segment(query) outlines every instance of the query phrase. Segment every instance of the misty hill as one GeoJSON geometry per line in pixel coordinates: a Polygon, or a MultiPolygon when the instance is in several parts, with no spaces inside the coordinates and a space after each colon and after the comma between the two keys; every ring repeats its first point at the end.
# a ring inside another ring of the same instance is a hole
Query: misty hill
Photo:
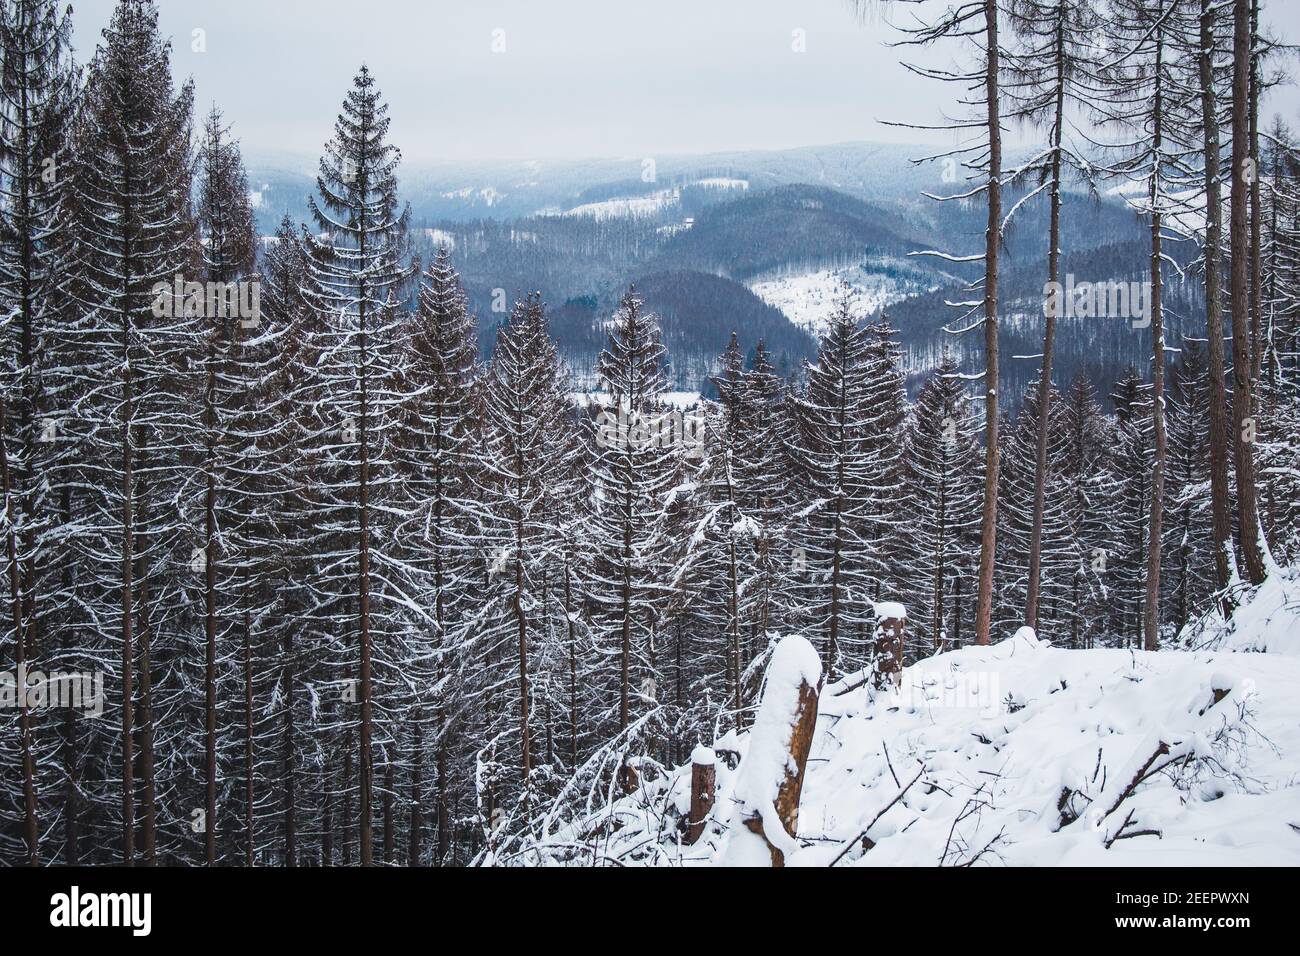
{"type": "MultiPolygon", "coordinates": [[[[966,256],[982,251],[986,215],[978,202],[935,202],[919,194],[957,192],[964,185],[944,182],[936,164],[910,162],[926,152],[920,147],[854,143],[779,151],[753,151],[677,157],[437,164],[408,162],[401,167],[401,196],[411,204],[415,245],[426,261],[439,245],[448,244],[480,319],[480,344],[486,353],[510,303],[535,290],[551,305],[553,327],[568,360],[584,385],[604,340],[603,326],[629,283],[637,280],[651,307],[661,312],[678,389],[706,389],[713,362],[734,327],[748,351],[762,335],[796,375],[842,283],[853,287],[864,314],[886,314],[897,327],[912,382],[948,347],[964,358],[967,372],[980,369],[982,344],[977,333],[958,338],[945,331],[961,314],[944,303],[977,298],[965,286],[980,273],[978,264],[961,265],[915,255],[931,248],[966,256]]],[[[1007,233],[1002,284],[1004,390],[1013,405],[1037,369],[1047,238],[1046,201],[1041,197],[1020,208],[1007,233]]],[[[1142,226],[1120,201],[1074,192],[1063,200],[1063,269],[1084,281],[1141,278],[1145,267],[1142,226]]],[[[1123,322],[1087,319],[1062,321],[1055,377],[1061,382],[1086,367],[1104,396],[1126,365],[1149,362],[1149,333],[1123,322]]],[[[301,220],[314,184],[314,158],[283,153],[250,156],[250,178],[262,231],[269,232],[285,211],[301,220]]],[[[1178,344],[1179,314],[1197,308],[1195,282],[1169,288],[1171,345],[1178,344]]],[[[1008,190],[1008,210],[1021,193],[1008,190]]],[[[1191,255],[1173,244],[1173,257],[1191,255]]]]}

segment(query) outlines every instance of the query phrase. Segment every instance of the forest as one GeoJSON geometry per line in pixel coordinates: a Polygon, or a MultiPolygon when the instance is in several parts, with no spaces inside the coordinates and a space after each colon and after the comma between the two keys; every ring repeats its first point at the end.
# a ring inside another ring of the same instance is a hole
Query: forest
{"type": "MultiPolygon", "coordinates": [[[[604,863],[582,821],[665,778],[709,747],[768,726],[767,693],[883,673],[1030,635],[1065,653],[1183,654],[1300,562],[1300,154],[1284,121],[1259,114],[1294,50],[1260,28],[1260,0],[963,0],[900,31],[896,56],[937,45],[963,66],[914,69],[952,87],[961,144],[929,159],[957,171],[946,200],[981,218],[984,248],[909,250],[970,280],[960,301],[932,295],[924,306],[953,335],[923,373],[909,372],[891,315],[840,294],[815,343],[756,300],[739,328],[713,320],[735,293],[668,260],[620,293],[616,309],[524,291],[500,318],[473,308],[456,249],[419,237],[401,193],[401,128],[391,127],[379,73],[361,64],[328,126],[306,223],[285,215],[273,235],[259,235],[235,125],[176,75],[153,1],[120,0],[85,67],[73,58],[71,15],[57,0],[3,0],[0,5],[0,471],[5,569],[0,595],[0,865],[469,866],[535,862],[604,863]],[[1125,253],[1062,255],[1061,232],[1080,182],[1121,193],[1145,229],[1125,253]],[[1151,354],[1100,392],[1083,369],[1053,370],[1062,336],[1119,344],[1140,330],[1151,354]],[[1145,315],[1088,316],[1045,288],[1074,274],[1144,284],[1145,315]],[[684,406],[671,350],[687,316],[717,342],[703,390],[684,406]],[[1038,269],[999,274],[1003,235],[1026,216],[1048,223],[1038,269]],[[599,348],[585,402],[557,343],[551,316],[599,348]],[[1003,131],[1014,122],[1031,131],[1035,146],[1003,164],[1003,131]],[[52,706],[83,675],[99,680],[97,701],[52,706]],[[1006,368],[1026,348],[1032,373],[1006,368]]],[[[795,852],[797,830],[781,805],[786,833],[755,809],[773,854],[795,852]]],[[[810,185],[740,200],[770,207],[817,195],[810,185]]],[[[748,801],[765,800],[757,755],[749,763],[748,801]]],[[[671,812],[673,841],[700,821],[685,809],[671,812]]],[[[586,254],[605,270],[598,229],[586,254]]],[[[1127,821],[1110,840],[1148,833],[1127,821]]],[[[753,271],[773,258],[755,245],[753,271]]]]}

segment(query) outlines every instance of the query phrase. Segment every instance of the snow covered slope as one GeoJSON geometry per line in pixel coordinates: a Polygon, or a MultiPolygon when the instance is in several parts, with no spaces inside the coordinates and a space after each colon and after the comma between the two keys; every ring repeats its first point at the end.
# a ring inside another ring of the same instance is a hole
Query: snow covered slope
{"type": "MultiPolygon", "coordinates": [[[[1053,646],[1026,629],[992,647],[969,647],[933,657],[906,669],[901,690],[871,699],[865,687],[837,694],[853,677],[824,689],[801,801],[798,848],[786,861],[790,866],[1007,865],[1300,865],[1300,658],[1292,654],[1170,650],[1149,653],[1114,649],[1072,650],[1053,646]]],[[[681,846],[677,828],[689,805],[690,768],[671,771],[577,824],[555,832],[553,848],[542,853],[554,862],[710,866],[726,858],[732,810],[751,736],[730,734],[712,744],[719,754],[717,800],[708,828],[696,846],[681,846]]],[[[1268,587],[1240,610],[1245,620],[1278,622],[1277,595],[1268,587]]]]}

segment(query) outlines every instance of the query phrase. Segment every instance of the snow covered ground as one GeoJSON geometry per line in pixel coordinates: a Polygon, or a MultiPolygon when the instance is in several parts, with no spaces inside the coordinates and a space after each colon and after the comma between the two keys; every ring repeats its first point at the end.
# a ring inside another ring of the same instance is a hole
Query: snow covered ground
{"type": "MultiPolygon", "coordinates": [[[[839,694],[854,675],[824,688],[801,800],[797,848],[786,857],[790,866],[1079,865],[1300,865],[1300,657],[1295,653],[1300,612],[1300,580],[1276,578],[1237,611],[1237,623],[1214,650],[1075,650],[1055,647],[1026,629],[990,647],[969,647],[929,658],[905,669],[901,689],[872,698],[865,686],[839,694]]],[[[711,865],[738,859],[729,852],[740,792],[756,790],[746,765],[752,734],[728,734],[717,742],[717,800],[706,831],[696,846],[682,846],[677,829],[689,806],[690,767],[668,772],[603,810],[555,833],[557,845],[590,842],[597,859],[649,865],[711,865]]]]}
{"type": "Polygon", "coordinates": [[[847,283],[854,291],[859,312],[869,313],[935,286],[921,277],[905,278],[878,270],[868,263],[841,268],[827,268],[770,278],[761,277],[747,284],[751,291],[765,302],[781,310],[794,324],[818,335],[825,329],[843,285],[847,283]]]}

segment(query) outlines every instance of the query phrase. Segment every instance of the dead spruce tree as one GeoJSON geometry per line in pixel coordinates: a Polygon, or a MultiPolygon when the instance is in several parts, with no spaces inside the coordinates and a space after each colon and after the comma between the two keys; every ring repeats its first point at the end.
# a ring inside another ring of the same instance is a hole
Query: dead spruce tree
{"type": "Polygon", "coordinates": [[[660,399],[667,386],[667,361],[656,318],[646,311],[632,288],[623,297],[610,327],[608,343],[598,359],[597,369],[608,396],[597,423],[592,467],[596,497],[590,532],[597,548],[589,584],[593,621],[599,639],[617,662],[614,702],[617,732],[626,730],[631,720],[634,698],[653,708],[659,678],[655,658],[660,590],[652,570],[664,546],[659,527],[663,498],[672,479],[675,445],[672,412],[660,399]]]}
{"type": "MultiPolygon", "coordinates": [[[[1008,172],[1008,178],[1036,178],[1039,184],[1016,203],[1017,208],[1045,190],[1048,198],[1048,246],[1047,283],[1052,287],[1060,280],[1062,184],[1067,173],[1087,173],[1090,164],[1077,154],[1066,137],[1067,109],[1072,113],[1087,104],[1078,87],[1079,75],[1092,53],[1087,38],[1097,26],[1092,0],[1012,0],[1007,9],[1013,40],[1003,63],[1007,74],[1001,86],[1008,100],[1007,116],[1046,128],[1046,142],[1028,162],[1008,172]]],[[[1038,413],[1035,453],[1035,471],[1024,623],[1037,630],[1040,589],[1049,426],[1052,398],[1051,377],[1056,321],[1061,311],[1060,297],[1049,295],[1044,302],[1045,328],[1036,402],[1038,413]]]]}
{"type": "Polygon", "coordinates": [[[354,79],[320,163],[317,184],[320,200],[310,199],[310,210],[323,237],[307,236],[316,294],[314,305],[325,319],[331,343],[322,360],[328,407],[336,416],[333,454],[335,503],[327,518],[337,529],[338,560],[353,565],[350,576],[329,570],[330,581],[325,584],[340,638],[348,633],[347,620],[355,622],[354,650],[345,651],[349,663],[355,662],[354,683],[343,683],[344,710],[350,712],[354,687],[357,718],[342,721],[347,735],[356,729],[358,855],[363,866],[373,863],[374,659],[377,633],[393,624],[393,603],[377,609],[376,559],[384,565],[384,572],[402,573],[386,550],[372,553],[377,530],[375,523],[389,479],[374,468],[386,466],[397,357],[389,347],[405,288],[414,271],[409,262],[408,209],[399,209],[395,173],[401,154],[387,139],[390,120],[371,72],[363,65],[354,79]]]}
{"type": "MultiPolygon", "coordinates": [[[[43,557],[38,542],[52,505],[42,490],[51,471],[50,439],[57,436],[58,423],[49,416],[42,371],[49,361],[45,349],[54,318],[62,239],[66,124],[74,106],[80,77],[71,59],[71,16],[51,0],[22,0],[0,6],[0,180],[0,311],[6,317],[0,327],[0,401],[5,409],[0,424],[3,457],[6,582],[10,613],[5,616],[0,647],[10,648],[16,674],[45,642],[53,616],[39,599],[58,573],[43,557]]],[[[37,757],[58,743],[55,726],[38,736],[28,709],[19,706],[12,742],[7,725],[0,737],[0,762],[19,771],[7,777],[0,799],[13,805],[15,819],[21,819],[22,856],[33,866],[40,862],[37,765],[56,767],[52,752],[45,760],[37,757]]],[[[60,783],[53,772],[42,779],[51,807],[60,783]]],[[[3,847],[0,858],[19,859],[18,848],[3,847]]],[[[0,828],[0,842],[11,835],[0,828]]]]}
{"type": "MultiPolygon", "coordinates": [[[[911,71],[928,78],[959,85],[967,91],[959,100],[970,116],[939,128],[971,131],[955,148],[928,159],[941,161],[954,176],[959,165],[975,185],[956,194],[928,195],[940,201],[964,201],[983,196],[987,213],[983,254],[960,256],[932,250],[920,253],[953,263],[982,262],[984,275],[971,287],[982,291],[982,299],[956,303],[965,310],[961,322],[979,317],[952,331],[965,332],[983,328],[984,350],[985,458],[979,570],[977,584],[975,624],[976,644],[990,643],[997,526],[999,466],[999,402],[998,297],[999,261],[1004,225],[1002,202],[1003,182],[1001,98],[1000,84],[1004,50],[1000,35],[999,0],[968,0],[934,13],[932,20],[905,27],[899,46],[929,46],[957,41],[969,46],[974,58],[969,68],[904,65],[911,71]]],[[[919,6],[925,0],[893,0],[919,6]]],[[[895,123],[908,128],[930,128],[907,123],[895,123]]]]}
{"type": "MultiPolygon", "coordinates": [[[[184,747],[153,753],[153,728],[185,720],[195,702],[185,654],[186,612],[174,596],[186,585],[193,540],[178,511],[169,506],[186,483],[186,453],[195,439],[197,397],[191,372],[197,319],[180,303],[159,294],[191,271],[197,255],[190,205],[191,87],[173,90],[168,45],[160,36],[153,4],[123,2],[115,10],[89,68],[88,83],[72,135],[68,188],[70,244],[67,327],[61,330],[73,354],[61,359],[60,405],[69,412],[70,503],[66,521],[75,529],[76,601],[83,617],[72,625],[94,636],[90,658],[120,690],[120,738],[113,754],[100,726],[88,730],[85,747],[93,761],[115,761],[120,775],[117,812],[111,808],[106,779],[85,793],[92,806],[87,833],[103,855],[115,845],[124,864],[136,862],[137,787],[141,785],[145,857],[151,857],[156,828],[155,806],[165,800],[194,807],[191,780],[203,778],[187,767],[184,747]],[[116,619],[118,634],[111,640],[99,630],[116,619]]],[[[169,851],[190,832],[188,817],[171,833],[169,851]]]]}

